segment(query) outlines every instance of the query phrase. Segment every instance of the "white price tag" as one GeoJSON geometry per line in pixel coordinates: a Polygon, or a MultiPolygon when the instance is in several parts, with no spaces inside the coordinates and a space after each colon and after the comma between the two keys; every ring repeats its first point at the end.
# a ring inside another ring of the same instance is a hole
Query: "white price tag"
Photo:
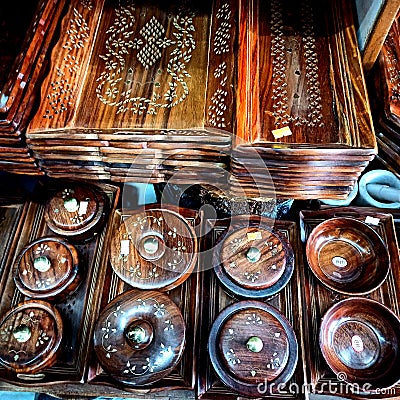
{"type": "Polygon", "coordinates": [[[365,223],[368,224],[375,225],[375,226],[379,225],[380,219],[378,218],[373,217],[369,216],[367,216],[365,220],[365,223]]]}
{"type": "Polygon", "coordinates": [[[79,207],[78,214],[81,215],[85,215],[87,212],[88,204],[90,204],[86,201],[81,201],[79,205],[79,207]]]}
{"type": "Polygon", "coordinates": [[[130,241],[128,240],[121,240],[121,247],[120,254],[124,256],[125,255],[129,255],[130,251],[130,241]]]}

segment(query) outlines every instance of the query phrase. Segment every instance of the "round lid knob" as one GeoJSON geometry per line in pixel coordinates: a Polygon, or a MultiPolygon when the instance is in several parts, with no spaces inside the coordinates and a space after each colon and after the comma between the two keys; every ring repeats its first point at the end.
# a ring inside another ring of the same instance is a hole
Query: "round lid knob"
{"type": "Polygon", "coordinates": [[[63,330],[63,326],[60,314],[52,305],[42,301],[27,301],[19,305],[3,316],[0,323],[0,362],[6,367],[16,373],[35,373],[46,367],[53,365],[56,360],[56,355],[59,349],[63,330]]]}
{"type": "Polygon", "coordinates": [[[149,209],[138,211],[122,222],[115,234],[111,249],[111,265],[118,276],[123,280],[134,287],[141,289],[155,289],[170,290],[185,281],[193,270],[197,259],[197,240],[194,230],[184,218],[175,212],[164,209],[149,209]]]}
{"type": "Polygon", "coordinates": [[[48,200],[45,210],[45,219],[50,229],[54,232],[62,236],[71,237],[87,234],[100,226],[104,219],[104,215],[107,204],[107,197],[99,188],[88,185],[83,186],[77,185],[71,185],[59,191],[52,197],[48,200]]]}
{"type": "Polygon", "coordinates": [[[95,326],[94,339],[95,350],[99,361],[105,370],[116,379],[128,385],[145,385],[161,379],[167,375],[178,363],[184,350],[185,340],[185,323],[178,307],[164,294],[154,291],[140,291],[136,290],[123,293],[111,302],[102,312],[95,326]]]}
{"type": "Polygon", "coordinates": [[[21,292],[27,296],[38,299],[42,298],[51,299],[69,294],[76,289],[81,280],[81,276],[79,268],[78,254],[74,246],[73,246],[63,239],[52,237],[45,237],[34,241],[27,245],[21,252],[17,258],[14,269],[14,280],[17,287],[21,292]]]}
{"type": "Polygon", "coordinates": [[[296,337],[292,327],[285,317],[276,309],[268,304],[256,301],[242,301],[229,306],[221,312],[214,322],[211,330],[208,344],[211,361],[217,374],[226,385],[245,395],[260,395],[257,391],[258,385],[266,382],[285,383],[290,379],[294,372],[297,364],[298,350],[296,337]]]}
{"type": "Polygon", "coordinates": [[[262,221],[255,224],[251,222],[245,226],[241,226],[241,221],[234,223],[222,241],[216,246],[214,256],[216,273],[221,282],[232,292],[238,295],[251,298],[264,298],[271,297],[281,290],[288,282],[292,275],[294,267],[294,254],[290,244],[283,234],[266,226],[262,221]]]}

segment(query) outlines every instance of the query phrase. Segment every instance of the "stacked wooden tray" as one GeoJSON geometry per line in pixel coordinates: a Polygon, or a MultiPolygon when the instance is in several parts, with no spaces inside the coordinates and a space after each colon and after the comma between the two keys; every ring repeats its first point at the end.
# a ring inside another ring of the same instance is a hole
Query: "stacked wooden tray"
{"type": "Polygon", "coordinates": [[[72,173],[83,178],[122,180],[127,178],[140,182],[162,182],[177,174],[176,181],[226,180],[227,155],[230,149],[234,110],[233,81],[234,77],[235,7],[222,1],[195,2],[189,6],[187,2],[179,1],[169,5],[159,2],[133,4],[109,0],[96,2],[75,0],[70,2],[63,21],[59,39],[53,49],[50,62],[50,72],[42,86],[42,100],[27,132],[28,144],[49,176],[64,177],[72,173]]]}
{"type": "Polygon", "coordinates": [[[398,174],[400,163],[399,153],[400,149],[400,77],[399,73],[400,67],[400,13],[395,20],[383,45],[378,61],[375,66],[373,72],[374,86],[370,91],[370,99],[373,106],[375,128],[377,132],[378,153],[379,157],[385,166],[393,172],[398,174]]]}
{"type": "Polygon", "coordinates": [[[47,55],[63,8],[59,0],[41,0],[32,2],[27,1],[22,3],[12,2],[3,3],[0,7],[0,24],[2,28],[0,60],[0,170],[28,174],[40,174],[40,170],[26,145],[24,136],[27,125],[31,116],[35,98],[38,92],[40,84],[43,81],[47,55]]]}
{"type": "Polygon", "coordinates": [[[233,177],[231,181],[234,192],[256,197],[274,195],[301,199],[316,198],[345,199],[361,173],[376,154],[376,144],[356,38],[351,4],[343,0],[323,2],[304,0],[299,3],[294,1],[281,2],[277,0],[265,3],[255,0],[241,2],[239,45],[238,50],[237,127],[231,166],[233,177]]]}

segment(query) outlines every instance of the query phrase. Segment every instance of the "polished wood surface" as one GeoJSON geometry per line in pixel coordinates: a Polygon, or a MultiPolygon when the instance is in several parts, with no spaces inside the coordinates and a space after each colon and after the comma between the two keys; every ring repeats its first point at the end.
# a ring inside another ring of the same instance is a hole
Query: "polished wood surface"
{"type": "Polygon", "coordinates": [[[79,258],[77,249],[66,241],[56,237],[45,237],[34,241],[28,244],[21,252],[18,256],[14,266],[14,281],[17,288],[26,296],[36,299],[41,299],[52,300],[56,298],[61,299],[74,292],[82,281],[82,266],[79,265],[79,258]]]}
{"type": "MultiPolygon", "coordinates": [[[[226,386],[214,371],[208,354],[206,355],[211,326],[221,312],[229,306],[238,303],[239,299],[236,295],[229,294],[220,283],[212,269],[212,252],[203,250],[214,249],[217,242],[221,240],[228,232],[230,227],[235,225],[243,217],[236,217],[232,219],[205,220],[202,242],[203,253],[200,261],[204,268],[202,290],[203,295],[201,299],[201,325],[200,346],[197,353],[199,361],[199,373],[197,391],[199,399],[219,399],[223,398],[229,400],[237,399],[238,393],[230,387],[226,386]]],[[[282,220],[269,221],[269,225],[286,238],[292,245],[295,257],[295,263],[292,280],[274,297],[263,303],[274,307],[287,318],[294,331],[297,338],[301,338],[301,327],[302,319],[298,317],[302,313],[301,303],[299,303],[299,274],[303,268],[303,261],[296,223],[282,220]]],[[[303,398],[302,393],[290,392],[288,389],[291,384],[302,387],[304,380],[301,362],[298,361],[294,374],[287,384],[283,386],[285,394],[273,393],[272,395],[265,392],[257,394],[255,396],[270,398],[280,398],[299,399],[303,398]]],[[[260,218],[252,215],[251,222],[260,223],[260,218]]],[[[298,346],[299,359],[301,359],[302,347],[298,346]]],[[[251,335],[251,331],[244,330],[245,334],[251,335]]],[[[261,390],[267,389],[264,385],[261,390]]],[[[266,364],[269,359],[265,359],[266,364]]]]}
{"type": "Polygon", "coordinates": [[[270,298],[280,291],[288,283],[292,276],[294,267],[294,254],[291,245],[281,233],[270,226],[271,221],[269,219],[250,222],[252,216],[242,216],[241,220],[237,218],[222,241],[214,249],[214,261],[216,275],[220,281],[232,294],[248,298],[270,298]]]}
{"type": "Polygon", "coordinates": [[[40,375],[35,375],[40,371],[53,365],[56,361],[59,352],[63,334],[63,324],[61,315],[55,307],[46,302],[36,300],[23,302],[11,310],[3,316],[0,322],[0,363],[18,376],[22,377],[25,373],[33,379],[40,379],[40,375]]]}
{"type": "MultiPolygon", "coordinates": [[[[236,392],[246,396],[260,396],[260,384],[280,384],[285,385],[291,378],[296,368],[298,357],[297,342],[295,334],[290,324],[282,314],[273,307],[264,303],[250,300],[236,303],[229,306],[218,315],[211,328],[208,345],[211,362],[216,373],[225,384],[236,392]]],[[[272,388],[268,394],[273,394],[272,388]]]]}
{"type": "Polygon", "coordinates": [[[176,367],[182,356],[185,345],[185,322],[177,305],[166,295],[156,291],[141,291],[137,290],[124,292],[112,301],[101,313],[96,323],[94,334],[94,349],[101,364],[108,373],[114,378],[126,385],[138,386],[151,384],[165,377],[176,367]]]}
{"type": "Polygon", "coordinates": [[[398,368],[399,354],[397,350],[400,342],[400,319],[389,308],[374,300],[362,298],[348,298],[336,304],[325,313],[320,330],[320,344],[322,353],[329,366],[337,374],[341,374],[344,381],[362,386],[363,382],[370,385],[369,390],[389,388],[400,380],[398,368]]]}
{"type": "Polygon", "coordinates": [[[164,291],[169,290],[179,285],[187,279],[193,271],[197,260],[198,247],[196,233],[187,220],[174,211],[155,206],[154,208],[139,209],[128,218],[120,221],[120,225],[115,231],[111,247],[110,258],[111,264],[116,274],[123,280],[132,286],[141,289],[159,289],[164,291]]]}
{"type": "MultiPolygon", "coordinates": [[[[199,338],[199,305],[201,297],[200,273],[192,273],[189,278],[180,285],[165,293],[179,308],[186,325],[186,345],[180,362],[166,377],[149,385],[136,387],[120,384],[119,388],[130,394],[140,394],[145,390],[151,396],[155,396],[155,393],[164,390],[194,390],[197,377],[197,354],[199,338]]],[[[104,310],[111,301],[121,294],[133,290],[131,286],[119,278],[109,263],[106,268],[99,277],[98,283],[103,288],[99,307],[96,317],[104,310]]],[[[93,352],[88,371],[88,383],[94,390],[104,391],[104,387],[115,388],[116,381],[107,374],[101,366],[93,352]]],[[[197,232],[202,223],[202,212],[164,205],[163,207],[182,216],[197,232]]],[[[119,227],[122,221],[128,219],[135,211],[124,210],[124,212],[117,210],[114,214],[112,222],[115,230],[119,227]]],[[[104,256],[109,257],[111,249],[110,247],[104,256]]],[[[146,208],[152,209],[155,205],[150,205],[146,208]]],[[[196,263],[195,272],[198,267],[196,263]]]]}
{"type": "MultiPolygon", "coordinates": [[[[95,317],[95,311],[99,301],[98,280],[106,261],[103,249],[109,241],[111,232],[109,222],[95,236],[84,242],[76,243],[74,246],[77,250],[82,268],[82,282],[74,293],[63,299],[52,301],[52,305],[56,307],[62,316],[64,327],[64,339],[56,363],[52,366],[41,371],[41,375],[32,380],[29,376],[24,375],[17,377],[0,366],[0,372],[1,380],[23,386],[27,385],[31,387],[43,387],[61,382],[81,382],[84,378],[91,353],[91,340],[95,317]]],[[[2,274],[2,286],[3,294],[0,300],[0,316],[27,298],[15,287],[13,266],[18,255],[27,244],[39,238],[55,234],[47,226],[44,216],[46,200],[57,192],[57,184],[52,189],[48,187],[38,188],[34,199],[27,202],[25,216],[21,223],[19,235],[13,237],[14,250],[2,274]]],[[[119,191],[117,187],[105,184],[98,184],[99,189],[104,191],[108,196],[111,208],[115,207],[119,191]]]]}
{"type": "MultiPolygon", "coordinates": [[[[304,354],[303,362],[305,367],[306,378],[310,385],[310,392],[330,394],[326,383],[330,382],[338,388],[337,395],[347,396],[340,387],[340,377],[336,376],[325,362],[319,346],[319,333],[323,315],[333,306],[342,300],[349,298],[349,296],[332,291],[318,281],[310,269],[306,268],[302,271],[301,278],[303,283],[302,290],[304,333],[303,339],[304,345],[307,350],[304,354]]],[[[328,207],[318,211],[300,211],[300,224],[302,228],[302,241],[306,241],[314,227],[324,221],[334,217],[340,217],[353,218],[363,222],[369,217],[377,218],[377,225],[370,225],[382,238],[387,246],[391,259],[392,266],[384,283],[376,290],[362,297],[375,300],[386,306],[399,317],[400,311],[398,300],[400,293],[399,278],[400,265],[398,247],[393,218],[387,211],[370,208],[352,207],[342,207],[332,208],[328,207]]],[[[368,394],[361,396],[357,393],[352,394],[352,398],[397,398],[400,394],[400,385],[396,385],[384,394],[372,391],[368,394]]],[[[395,219],[396,227],[399,219],[395,219]]]]}
{"type": "Polygon", "coordinates": [[[375,290],[385,281],[391,267],[389,254],[386,246],[382,239],[370,226],[353,218],[331,218],[315,227],[308,238],[306,248],[306,255],[309,266],[318,279],[329,288],[340,293],[352,295],[359,295],[366,294],[375,290]]]}

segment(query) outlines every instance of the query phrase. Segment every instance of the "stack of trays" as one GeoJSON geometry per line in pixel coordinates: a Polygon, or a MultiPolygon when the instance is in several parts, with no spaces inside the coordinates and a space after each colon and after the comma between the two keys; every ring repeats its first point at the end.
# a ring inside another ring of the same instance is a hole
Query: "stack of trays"
{"type": "Polygon", "coordinates": [[[397,174],[400,169],[400,79],[399,70],[400,72],[400,13],[395,20],[383,45],[378,61],[375,66],[373,75],[375,87],[370,91],[371,103],[373,106],[375,127],[377,132],[378,154],[380,160],[388,169],[397,174]]]}
{"type": "Polygon", "coordinates": [[[302,199],[317,198],[343,199],[347,197],[361,173],[376,154],[376,143],[356,39],[351,5],[345,0],[321,2],[304,1],[298,2],[291,1],[283,3],[277,0],[264,3],[258,0],[243,2],[239,23],[240,30],[238,51],[238,93],[243,95],[237,99],[237,135],[234,145],[231,168],[233,176],[231,180],[233,192],[253,197],[273,196],[302,199]]]}
{"type": "Polygon", "coordinates": [[[50,62],[50,72],[42,86],[42,100],[27,130],[27,142],[44,171],[51,177],[67,177],[73,172],[76,177],[88,179],[134,180],[138,182],[163,182],[173,176],[176,183],[209,181],[218,182],[226,179],[227,156],[230,150],[234,111],[233,81],[235,57],[234,53],[236,8],[225,2],[218,1],[190,6],[178,3],[171,4],[138,2],[134,5],[109,0],[91,1],[72,0],[64,17],[59,39],[52,51],[50,62]]]}
{"type": "Polygon", "coordinates": [[[39,90],[43,78],[46,65],[46,55],[49,50],[62,10],[59,0],[39,0],[39,1],[19,3],[5,2],[0,6],[0,24],[3,33],[0,42],[0,170],[6,170],[10,172],[29,174],[40,174],[40,170],[25,143],[24,133],[32,113],[35,97],[39,90]]]}

